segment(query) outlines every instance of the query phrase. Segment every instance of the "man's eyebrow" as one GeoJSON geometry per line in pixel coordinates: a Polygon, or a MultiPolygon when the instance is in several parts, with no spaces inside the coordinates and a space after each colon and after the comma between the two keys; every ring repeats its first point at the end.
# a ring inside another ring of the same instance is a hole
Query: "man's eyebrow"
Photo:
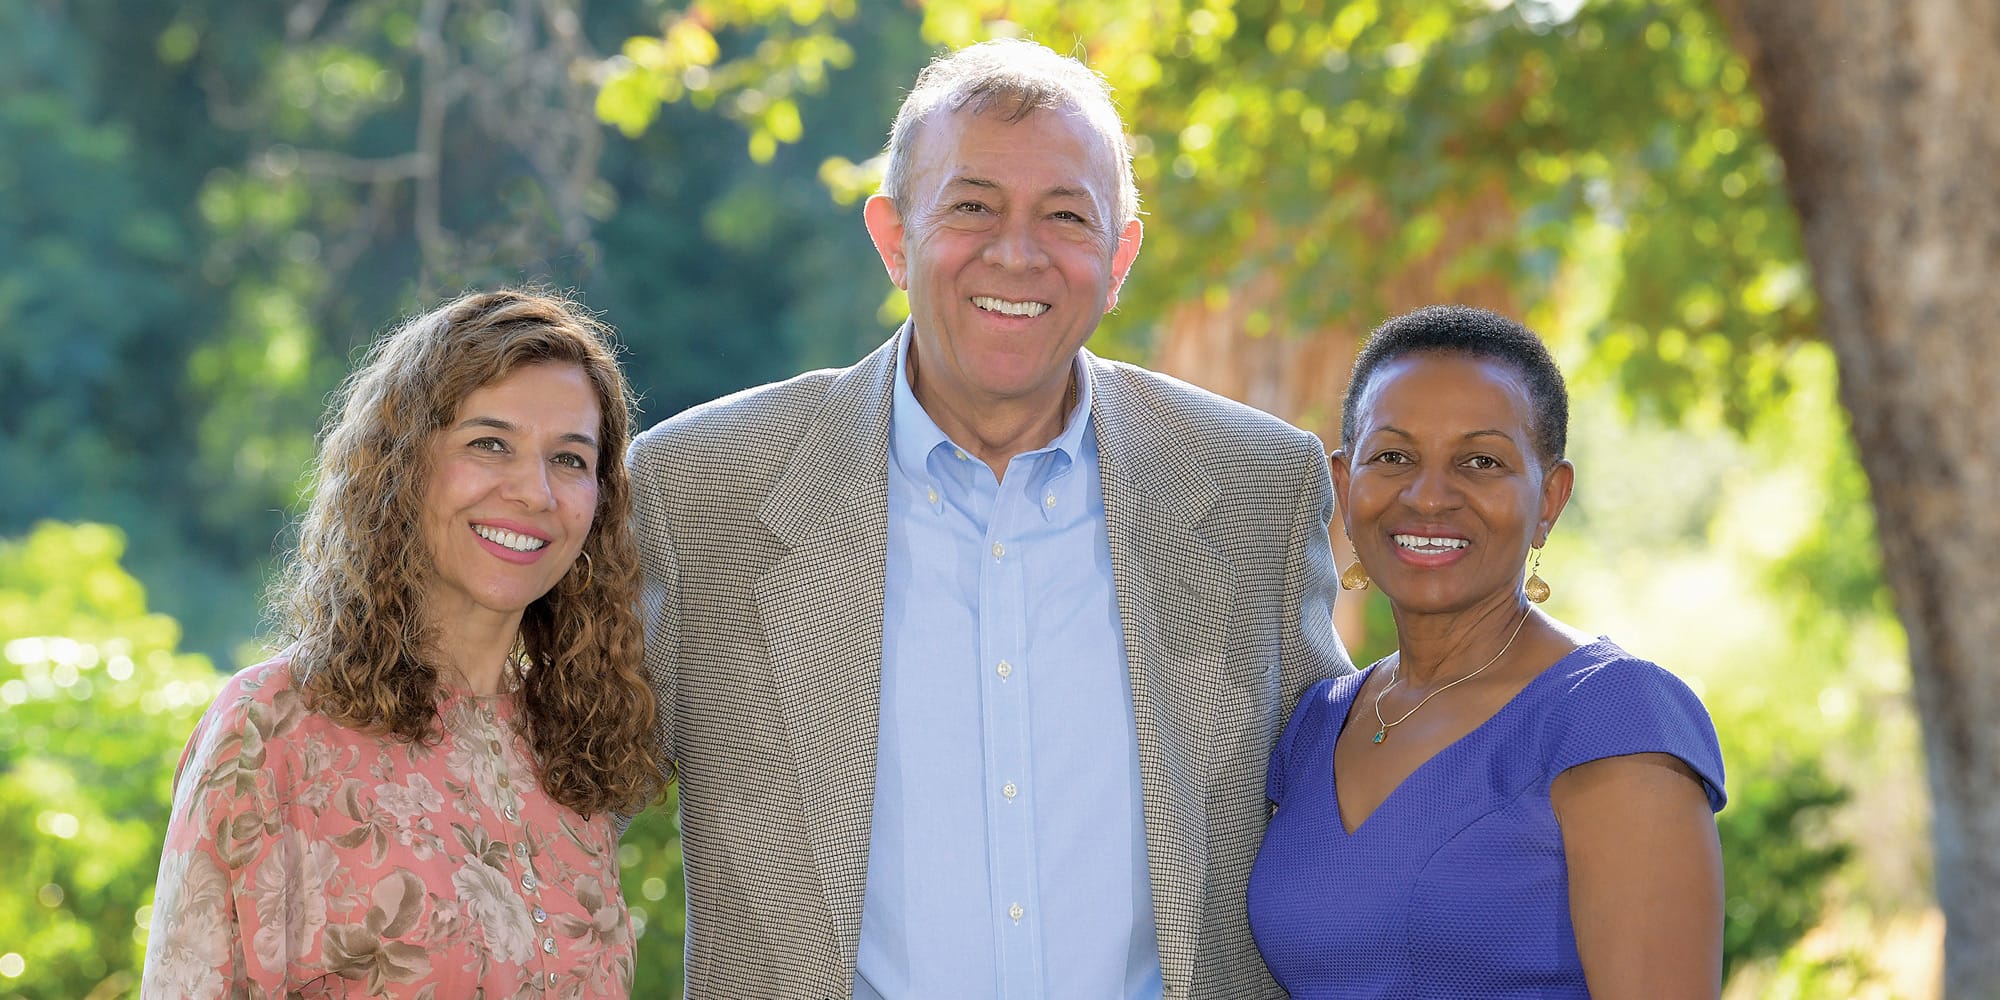
{"type": "MultiPolygon", "coordinates": [[[[955,177],[946,185],[947,189],[958,187],[969,187],[985,190],[999,190],[1000,186],[997,182],[982,177],[961,175],[955,177]]],[[[1090,191],[1067,185],[1058,185],[1043,191],[1041,197],[1078,199],[1087,201],[1091,199],[1090,191]]]]}

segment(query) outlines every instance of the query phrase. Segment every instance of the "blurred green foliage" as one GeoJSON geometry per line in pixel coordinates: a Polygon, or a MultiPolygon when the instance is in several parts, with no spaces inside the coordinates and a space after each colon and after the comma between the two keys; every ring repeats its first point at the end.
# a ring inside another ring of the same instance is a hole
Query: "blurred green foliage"
{"type": "Polygon", "coordinates": [[[123,535],[109,526],[46,523],[19,540],[0,540],[0,817],[0,856],[9,859],[0,902],[0,951],[19,955],[20,972],[0,974],[0,994],[54,1000],[125,995],[135,987],[175,766],[187,735],[221,683],[206,657],[178,652],[179,629],[171,619],[147,611],[142,587],[120,567],[123,535]]]}

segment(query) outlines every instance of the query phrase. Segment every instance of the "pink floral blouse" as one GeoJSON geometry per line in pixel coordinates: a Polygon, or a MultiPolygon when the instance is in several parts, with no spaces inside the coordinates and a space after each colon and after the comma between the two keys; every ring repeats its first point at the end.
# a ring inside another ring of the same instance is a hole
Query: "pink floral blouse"
{"type": "Polygon", "coordinates": [[[141,989],[144,998],[279,997],[536,998],[627,997],[631,988],[634,942],[619,883],[615,833],[608,813],[586,819],[541,791],[532,754],[516,732],[514,699],[453,694],[442,703],[443,739],[435,745],[407,744],[345,728],[305,709],[283,659],[244,669],[227,683],[191,736],[181,762],[160,870],[141,989]]]}

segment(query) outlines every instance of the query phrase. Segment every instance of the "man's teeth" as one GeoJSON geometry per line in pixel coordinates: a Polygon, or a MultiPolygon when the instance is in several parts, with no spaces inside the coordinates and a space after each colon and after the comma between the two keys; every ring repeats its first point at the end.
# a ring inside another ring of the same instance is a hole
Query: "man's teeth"
{"type": "Polygon", "coordinates": [[[982,310],[997,312],[1008,315],[1030,317],[1039,316],[1050,308],[1046,303],[1030,301],[1026,302],[1014,302],[987,296],[974,296],[972,302],[982,310]]]}
{"type": "Polygon", "coordinates": [[[1462,548],[1469,545],[1469,541],[1461,538],[1431,537],[1406,534],[1398,534],[1391,537],[1401,547],[1425,551],[1442,551],[1462,548]]]}
{"type": "Polygon", "coordinates": [[[484,525],[474,525],[473,529],[479,536],[502,546],[516,551],[525,552],[538,550],[548,543],[542,539],[484,525]]]}

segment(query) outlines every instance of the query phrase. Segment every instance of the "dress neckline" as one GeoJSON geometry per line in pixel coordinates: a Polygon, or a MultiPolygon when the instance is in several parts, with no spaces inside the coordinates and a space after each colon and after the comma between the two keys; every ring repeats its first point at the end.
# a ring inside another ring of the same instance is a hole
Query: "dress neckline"
{"type": "Polygon", "coordinates": [[[1391,789],[1360,821],[1349,828],[1345,809],[1340,800],[1336,763],[1339,741],[1357,709],[1366,680],[1383,661],[1378,661],[1353,676],[1354,684],[1338,725],[1333,728],[1328,744],[1325,773],[1330,786],[1333,811],[1342,833],[1348,837],[1360,836],[1368,823],[1438,760],[1457,751],[1524,702],[1525,696],[1548,678],[1557,674],[1560,667],[1580,654],[1607,646],[1616,647],[1607,637],[1601,637],[1569,651],[1534,676],[1488,717],[1420,762],[1391,789]]]}

